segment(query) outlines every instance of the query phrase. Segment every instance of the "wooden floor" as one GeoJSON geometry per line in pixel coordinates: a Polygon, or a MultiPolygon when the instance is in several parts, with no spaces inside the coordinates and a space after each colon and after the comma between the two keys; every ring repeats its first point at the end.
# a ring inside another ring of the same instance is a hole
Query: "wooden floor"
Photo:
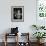
{"type": "MultiPolygon", "coordinates": [[[[10,44],[9,42],[7,46],[15,46],[15,41],[14,43],[10,42],[10,44]]],[[[31,44],[30,42],[30,46],[37,46],[37,43],[32,42],[31,44]]],[[[4,45],[3,41],[2,44],[0,41],[0,46],[4,46],[4,45]]],[[[45,43],[41,46],[46,46],[46,43],[45,43]]],[[[25,45],[24,44],[24,46],[25,46],[25,45]]]]}

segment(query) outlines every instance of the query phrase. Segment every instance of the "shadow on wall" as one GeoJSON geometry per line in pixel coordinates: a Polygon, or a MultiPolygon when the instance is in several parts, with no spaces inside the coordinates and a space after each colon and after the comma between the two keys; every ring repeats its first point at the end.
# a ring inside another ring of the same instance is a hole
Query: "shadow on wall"
{"type": "Polygon", "coordinates": [[[5,30],[1,33],[3,34],[12,32],[11,31],[11,28],[9,28],[5,30]]]}
{"type": "Polygon", "coordinates": [[[33,36],[33,33],[37,31],[33,28],[32,29],[32,25],[30,25],[29,27],[30,31],[29,32],[30,36],[29,34],[31,42],[35,41],[35,43],[37,39],[33,36]]]}

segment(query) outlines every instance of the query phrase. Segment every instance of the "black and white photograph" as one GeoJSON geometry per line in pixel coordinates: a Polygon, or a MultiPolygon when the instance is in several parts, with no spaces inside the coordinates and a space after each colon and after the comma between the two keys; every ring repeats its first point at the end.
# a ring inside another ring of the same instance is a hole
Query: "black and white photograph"
{"type": "Polygon", "coordinates": [[[14,22],[23,22],[24,20],[24,6],[12,6],[11,9],[11,21],[14,22]]]}

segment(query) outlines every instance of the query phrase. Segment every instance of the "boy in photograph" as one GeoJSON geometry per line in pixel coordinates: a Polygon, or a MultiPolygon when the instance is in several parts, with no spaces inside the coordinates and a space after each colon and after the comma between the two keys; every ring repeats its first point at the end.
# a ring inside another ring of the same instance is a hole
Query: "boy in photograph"
{"type": "Polygon", "coordinates": [[[14,11],[14,19],[22,19],[22,8],[15,8],[14,11]]]}

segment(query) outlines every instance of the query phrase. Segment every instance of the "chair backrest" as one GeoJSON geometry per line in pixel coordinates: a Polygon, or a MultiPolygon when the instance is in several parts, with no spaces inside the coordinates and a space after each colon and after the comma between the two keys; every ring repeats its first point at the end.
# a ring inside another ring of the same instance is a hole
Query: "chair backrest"
{"type": "Polygon", "coordinates": [[[21,37],[20,35],[19,40],[21,42],[28,42],[29,40],[29,33],[21,33],[21,37]]]}

